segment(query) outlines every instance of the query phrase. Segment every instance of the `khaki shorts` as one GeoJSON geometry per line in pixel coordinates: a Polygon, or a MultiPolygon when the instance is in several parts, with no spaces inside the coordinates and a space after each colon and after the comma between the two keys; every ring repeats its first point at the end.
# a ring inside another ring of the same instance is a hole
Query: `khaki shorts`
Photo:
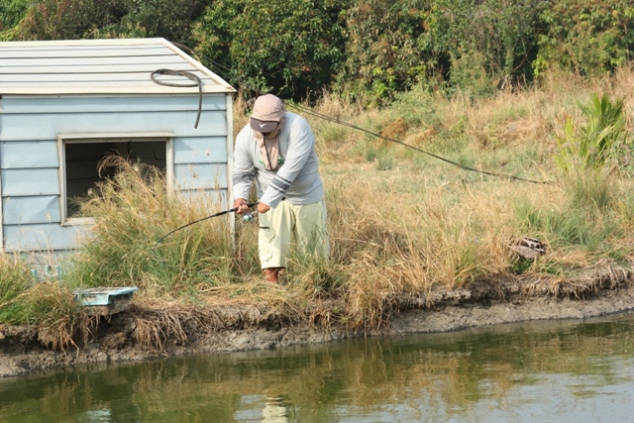
{"type": "Polygon", "coordinates": [[[328,259],[330,251],[327,229],[327,218],[325,200],[307,205],[294,205],[284,201],[280,202],[276,208],[270,209],[267,213],[259,214],[259,255],[262,269],[269,268],[286,267],[286,262],[293,246],[300,257],[306,255],[318,258],[328,259]]]}

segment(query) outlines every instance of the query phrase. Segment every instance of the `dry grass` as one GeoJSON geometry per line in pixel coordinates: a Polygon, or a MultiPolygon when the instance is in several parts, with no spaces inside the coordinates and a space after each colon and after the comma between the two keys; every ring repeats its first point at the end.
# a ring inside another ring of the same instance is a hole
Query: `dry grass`
{"type": "Polygon", "coordinates": [[[157,169],[136,166],[117,156],[111,156],[102,166],[114,166],[119,169],[115,178],[100,184],[92,197],[82,204],[82,211],[96,219],[92,230],[93,236],[87,239],[74,259],[74,265],[66,278],[72,286],[117,286],[136,285],[149,295],[158,296],[168,293],[177,296],[195,292],[198,285],[212,286],[229,283],[232,277],[233,251],[229,219],[225,217],[210,219],[175,232],[167,238],[163,237],[177,228],[221,210],[223,206],[213,196],[202,193],[194,201],[167,193],[164,178],[157,169]]]}
{"type": "MultiPolygon", "coordinates": [[[[624,67],[614,77],[594,80],[547,75],[540,86],[527,91],[501,92],[493,98],[473,100],[465,97],[422,99],[421,108],[412,107],[406,115],[396,116],[393,110],[348,113],[346,121],[381,135],[424,147],[459,163],[489,171],[555,183],[543,184],[516,182],[465,171],[394,144],[345,130],[346,141],[325,138],[320,145],[322,171],[328,191],[330,230],[336,263],[345,265],[347,313],[355,324],[375,324],[383,318],[393,295],[405,293],[424,297],[434,287],[453,289],[467,286],[475,280],[516,277],[517,272],[538,279],[543,275],[567,282],[581,269],[590,267],[603,260],[613,260],[628,268],[633,249],[623,240],[632,225],[631,179],[597,175],[579,175],[577,182],[563,178],[552,160],[557,133],[562,129],[565,115],[581,119],[577,104],[586,102],[592,93],[603,92],[616,96],[632,94],[634,83],[632,70],[624,67]],[[506,239],[523,236],[537,237],[549,247],[546,255],[518,267],[517,258],[507,247],[506,239]],[[392,170],[381,170],[376,166],[380,149],[387,149],[397,160],[392,170]],[[378,154],[367,155],[373,148],[378,154]]],[[[323,133],[334,133],[333,124],[310,120],[323,133]]],[[[631,115],[633,104],[628,96],[625,105],[626,114],[631,115]]],[[[338,110],[335,106],[321,103],[321,110],[338,110]]],[[[554,296],[571,290],[548,289],[554,296]]],[[[585,292],[586,284],[580,284],[578,293],[585,292]]]]}
{"type": "MultiPolygon", "coordinates": [[[[418,304],[433,306],[434,291],[468,289],[475,282],[494,285],[513,279],[523,284],[525,295],[584,296],[617,280],[627,279],[633,252],[630,233],[634,225],[634,181],[625,174],[578,174],[575,179],[565,178],[552,161],[557,136],[567,115],[579,120],[578,104],[597,91],[626,97],[625,111],[630,123],[634,105],[630,97],[634,84],[632,69],[622,68],[611,78],[588,80],[549,73],[537,88],[515,92],[501,92],[493,98],[479,99],[458,95],[448,98],[422,91],[405,94],[391,109],[363,111],[326,93],[314,109],[319,113],[413,145],[468,167],[550,183],[530,183],[467,171],[408,148],[308,115],[316,136],[326,190],[332,255],[328,264],[293,257],[282,287],[262,283],[257,257],[257,227],[237,223],[236,249],[232,247],[230,219],[214,219],[175,234],[157,249],[154,243],[164,233],[220,209],[209,197],[197,202],[170,197],[164,190],[164,181],[151,171],[133,169],[115,157],[114,162],[126,176],[100,188],[100,195],[85,203],[86,212],[96,217],[95,236],[79,256],[73,285],[134,285],[143,288],[133,304],[137,316],[136,343],[161,350],[167,338],[185,344],[191,327],[206,331],[297,320],[322,325],[342,324],[358,328],[380,328],[398,306],[396,298],[419,298],[418,304]],[[546,253],[533,260],[520,259],[508,246],[510,238],[534,237],[546,244],[546,253]],[[592,269],[607,262],[616,278],[596,277],[597,283],[578,277],[586,269],[592,269]]],[[[247,121],[247,105],[238,99],[233,110],[236,133],[247,121]]],[[[74,326],[53,319],[48,326],[70,334],[74,326]]],[[[72,338],[62,338],[50,343],[61,347],[72,344],[72,338]]]]}

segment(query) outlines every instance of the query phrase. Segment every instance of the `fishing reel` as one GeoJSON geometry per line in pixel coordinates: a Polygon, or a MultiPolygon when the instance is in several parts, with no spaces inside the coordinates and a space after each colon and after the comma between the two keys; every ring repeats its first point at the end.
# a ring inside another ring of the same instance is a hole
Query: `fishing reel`
{"type": "Polygon", "coordinates": [[[257,213],[255,212],[247,212],[249,213],[244,213],[242,217],[242,223],[249,223],[256,220],[257,218],[257,213]]]}

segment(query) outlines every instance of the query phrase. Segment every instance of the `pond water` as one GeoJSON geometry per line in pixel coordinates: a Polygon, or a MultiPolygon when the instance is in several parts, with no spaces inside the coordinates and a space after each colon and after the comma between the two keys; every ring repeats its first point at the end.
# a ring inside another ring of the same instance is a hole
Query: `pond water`
{"type": "Polygon", "coordinates": [[[489,327],[450,333],[359,339],[317,346],[303,346],[278,350],[171,358],[142,363],[98,365],[72,370],[0,380],[0,423],[43,422],[93,422],[116,423],[139,422],[373,422],[627,422],[634,418],[634,313],[581,321],[547,321],[489,327]]]}

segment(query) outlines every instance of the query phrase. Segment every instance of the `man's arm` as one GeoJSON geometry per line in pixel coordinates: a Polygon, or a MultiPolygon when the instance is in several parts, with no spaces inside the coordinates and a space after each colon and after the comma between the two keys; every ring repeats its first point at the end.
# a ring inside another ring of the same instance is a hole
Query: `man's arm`
{"type": "Polygon", "coordinates": [[[233,195],[235,199],[234,204],[234,208],[238,208],[237,214],[245,213],[248,209],[246,206],[248,195],[256,173],[256,169],[248,150],[247,145],[248,134],[241,132],[237,135],[234,153],[234,165],[232,179],[233,195]]]}

